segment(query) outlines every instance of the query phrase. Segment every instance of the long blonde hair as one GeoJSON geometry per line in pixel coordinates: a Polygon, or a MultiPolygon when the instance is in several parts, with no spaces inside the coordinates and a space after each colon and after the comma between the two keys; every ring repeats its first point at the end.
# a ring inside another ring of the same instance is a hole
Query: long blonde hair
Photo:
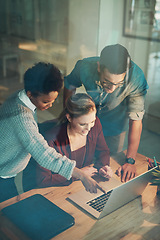
{"type": "Polygon", "coordinates": [[[66,115],[67,114],[69,114],[71,118],[77,118],[83,115],[87,114],[91,111],[97,110],[95,104],[93,100],[88,94],[84,93],[78,93],[71,96],[67,99],[65,108],[64,109],[60,115],[58,121],[59,119],[59,123],[63,123],[68,121],[66,115]]]}

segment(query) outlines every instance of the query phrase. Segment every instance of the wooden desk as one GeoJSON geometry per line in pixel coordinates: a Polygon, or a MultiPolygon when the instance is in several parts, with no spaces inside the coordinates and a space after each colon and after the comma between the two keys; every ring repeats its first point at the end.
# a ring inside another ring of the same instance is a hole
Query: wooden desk
{"type": "MultiPolygon", "coordinates": [[[[20,198],[23,199],[37,193],[41,194],[73,216],[75,219],[75,225],[69,229],[53,238],[56,240],[68,240],[72,239],[77,240],[83,239],[84,240],[97,240],[101,239],[108,240],[129,240],[152,240],[150,239],[159,240],[160,238],[160,199],[156,198],[156,193],[157,187],[149,184],[146,188],[141,197],[138,198],[105,217],[99,220],[95,219],[88,214],[79,209],[66,200],[69,194],[73,193],[79,190],[83,187],[80,181],[77,181],[66,187],[53,187],[41,189],[35,189],[20,195],[20,198]]],[[[7,240],[5,239],[18,240],[27,240],[27,238],[12,224],[5,218],[1,214],[0,219],[0,239],[7,240]]],[[[137,153],[136,166],[137,164],[137,173],[139,174],[147,170],[147,164],[146,157],[137,153]]],[[[111,159],[111,166],[114,171],[118,168],[119,164],[123,162],[124,156],[123,152],[115,157],[111,159]]],[[[17,201],[17,196],[0,204],[0,209],[1,209],[17,201]]],[[[115,175],[113,176],[118,179],[120,179],[115,175]]]]}

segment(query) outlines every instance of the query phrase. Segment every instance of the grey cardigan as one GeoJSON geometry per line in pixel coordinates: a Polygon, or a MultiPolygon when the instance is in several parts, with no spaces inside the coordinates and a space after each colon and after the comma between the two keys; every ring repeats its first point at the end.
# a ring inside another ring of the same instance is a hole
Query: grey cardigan
{"type": "Polygon", "coordinates": [[[11,176],[15,175],[24,169],[27,165],[31,157],[31,156],[42,166],[54,172],[58,173],[63,176],[69,180],[71,177],[73,169],[75,166],[76,162],[67,158],[67,157],[60,154],[53,148],[51,148],[43,137],[39,132],[37,121],[36,113],[34,113],[19,99],[18,94],[20,92],[16,92],[7,99],[3,104],[0,109],[0,176],[11,176]]]}

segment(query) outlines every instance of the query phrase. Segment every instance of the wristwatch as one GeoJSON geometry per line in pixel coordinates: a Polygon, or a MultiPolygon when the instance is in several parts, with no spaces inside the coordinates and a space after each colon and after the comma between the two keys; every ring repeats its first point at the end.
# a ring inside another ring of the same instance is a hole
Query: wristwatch
{"type": "Polygon", "coordinates": [[[135,165],[135,160],[132,158],[126,158],[126,162],[133,165],[134,163],[135,165]]]}

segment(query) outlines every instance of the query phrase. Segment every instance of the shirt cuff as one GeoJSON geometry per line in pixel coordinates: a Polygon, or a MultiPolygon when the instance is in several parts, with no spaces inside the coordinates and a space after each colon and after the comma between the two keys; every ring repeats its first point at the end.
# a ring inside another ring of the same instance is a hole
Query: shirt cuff
{"type": "Polygon", "coordinates": [[[144,110],[140,112],[130,112],[128,113],[129,117],[129,119],[134,120],[142,120],[145,112],[144,110]]]}
{"type": "Polygon", "coordinates": [[[74,168],[76,165],[76,161],[71,160],[71,161],[67,163],[69,164],[67,164],[62,165],[61,169],[58,171],[58,175],[59,174],[63,176],[68,180],[70,180],[71,176],[72,178],[72,173],[74,168]]]}

